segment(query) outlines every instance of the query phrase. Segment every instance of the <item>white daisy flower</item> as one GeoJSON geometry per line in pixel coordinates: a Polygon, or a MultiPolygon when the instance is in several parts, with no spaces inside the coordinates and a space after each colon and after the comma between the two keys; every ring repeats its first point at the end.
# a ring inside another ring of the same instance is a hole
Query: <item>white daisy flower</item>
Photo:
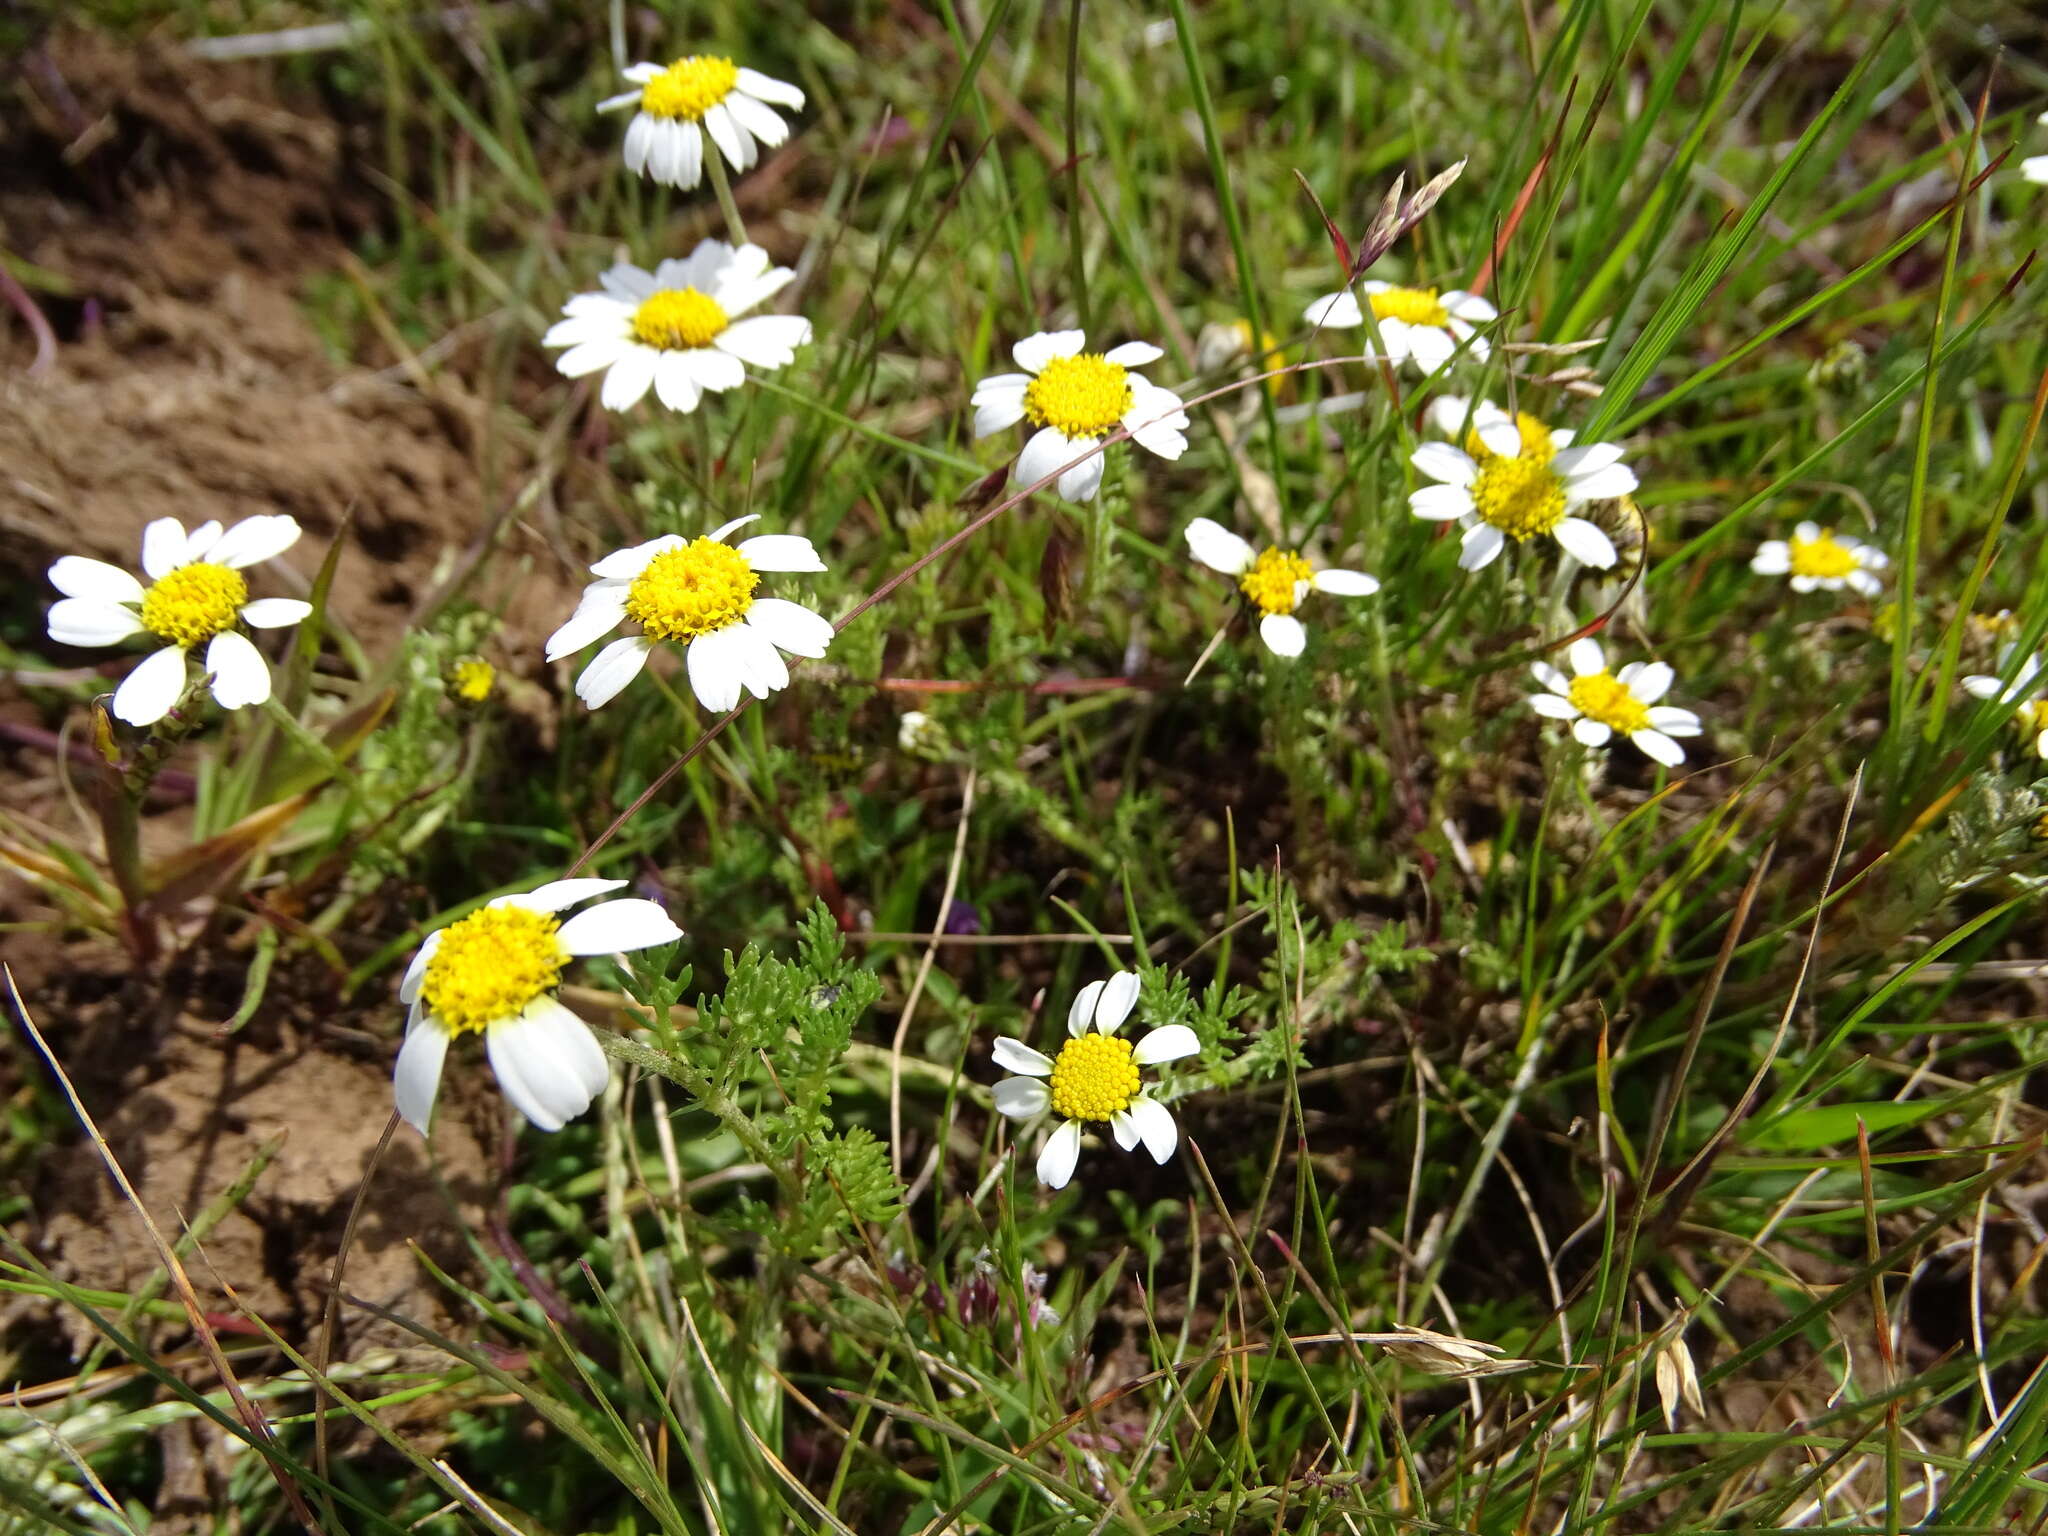
{"type": "MultiPolygon", "coordinates": [[[[2037,755],[2048,760],[2048,695],[2044,695],[2044,685],[2048,685],[2048,666],[2038,654],[2028,657],[2010,684],[2003,683],[2000,677],[1986,674],[1967,675],[1961,680],[1965,690],[1978,699],[2016,705],[2013,715],[2015,727],[2032,738],[2037,755]]],[[[2009,646],[2000,653],[2001,672],[2010,662],[2015,650],[2009,646]]]]}
{"type": "Polygon", "coordinates": [[[1009,1118],[1035,1118],[1049,1112],[1060,1121],[1043,1144],[1035,1167],[1040,1181],[1054,1190],[1066,1186],[1075,1170],[1084,1125],[1107,1123],[1119,1147],[1127,1151],[1142,1142],[1157,1163],[1164,1164],[1177,1146],[1178,1128],[1171,1111],[1151,1096],[1138,1069],[1185,1058],[1200,1049],[1195,1033],[1184,1024],[1155,1028],[1133,1045],[1116,1034],[1136,1003],[1140,984],[1137,973],[1122,972],[1084,987],[1069,1010],[1068,1040],[1053,1059],[1010,1037],[996,1039],[992,1053],[996,1064],[1017,1075],[1000,1081],[994,1088],[995,1108],[1009,1118]]]}
{"type": "Polygon", "coordinates": [[[1431,521],[1463,520],[1465,528],[1458,565],[1467,570],[1482,569],[1498,556],[1510,538],[1519,543],[1548,534],[1582,564],[1599,569],[1612,567],[1618,558],[1612,542],[1596,524],[1572,512],[1586,503],[1620,497],[1637,488],[1637,477],[1621,462],[1622,448],[1613,444],[1557,446],[1559,433],[1532,421],[1529,433],[1502,412],[1497,419],[1479,421],[1476,412],[1471,453],[1446,442],[1424,442],[1409,461],[1434,483],[1414,491],[1409,498],[1414,515],[1431,521]]]}
{"type": "Polygon", "coordinates": [[[1883,585],[1875,572],[1888,566],[1888,557],[1876,548],[1807,520],[1797,524],[1791,541],[1771,540],[1761,545],[1750,566],[1753,572],[1765,575],[1789,575],[1792,589],[1803,594],[1817,589],[1837,592],[1846,586],[1869,597],[1879,595],[1883,585]]]}
{"type": "Polygon", "coordinates": [[[746,380],[745,364],[763,370],[785,367],[812,335],[811,322],[799,316],[767,315],[735,319],[782,290],[796,276],[791,268],[772,267],[766,250],[750,243],[736,249],[719,240],[705,240],[686,259],[664,259],[652,273],[623,262],[601,275],[602,291],[578,294],[564,304],[563,316],[543,337],[544,346],[568,348],[555,362],[560,373],[572,378],[607,369],[600,400],[608,410],[627,410],[652,388],[662,404],[680,412],[694,411],[705,392],[731,391],[746,380]]]}
{"type": "Polygon", "coordinates": [[[587,586],[575,614],[548,639],[545,656],[551,662],[581,649],[631,619],[642,633],[615,641],[597,654],[575,683],[576,694],[592,710],[610,701],[641,671],[658,641],[685,644],[689,681],[703,707],[721,713],[736,707],[744,690],[763,700],[789,684],[789,671],[778,650],[813,659],[824,657],[834,632],[831,623],[806,607],[780,598],[754,596],[763,572],[823,572],[826,567],[808,538],[787,534],[759,535],[733,545],[725,537],[758,518],[754,514],[730,522],[693,541],[669,534],[612,554],[589,567],[599,579],[587,586]]]}
{"type": "MultiPolygon", "coordinates": [[[[1133,441],[1167,460],[1179,459],[1187,447],[1184,433],[1189,424],[1179,396],[1138,376],[1133,370],[1163,356],[1159,346],[1131,341],[1100,354],[1084,352],[1084,331],[1039,332],[1015,344],[1012,355],[1023,372],[984,378],[974,389],[975,435],[982,438],[1027,419],[1036,430],[1015,462],[1015,480],[1033,484],[1121,426],[1128,429],[1133,441]]],[[[1103,456],[1099,452],[1060,475],[1057,494],[1072,503],[1093,500],[1103,476],[1103,456]]]]}
{"type": "Polygon", "coordinates": [[[1693,711],[1658,705],[1673,682],[1673,668],[1661,662],[1631,663],[1617,673],[1609,672],[1599,643],[1583,637],[1570,645],[1567,656],[1574,675],[1569,679],[1549,664],[1538,661],[1531,670],[1547,691],[1531,696],[1532,708],[1548,718],[1573,721],[1573,735],[1587,747],[1600,747],[1618,731],[1654,761],[1672,767],[1683,761],[1684,751],[1675,738],[1699,736],[1703,728],[1693,711]]]}
{"type": "MultiPolygon", "coordinates": [[[[1486,300],[1462,291],[1398,286],[1380,281],[1369,281],[1358,285],[1366,296],[1388,361],[1396,364],[1412,360],[1424,375],[1438,372],[1463,345],[1471,357],[1484,362],[1490,354],[1488,342],[1474,327],[1497,319],[1498,311],[1486,300]]],[[[1349,289],[1316,299],[1304,312],[1306,320],[1318,327],[1360,328],[1366,324],[1357,295],[1349,289]]]]}
{"type": "Polygon", "coordinates": [[[775,148],[786,141],[790,128],[772,108],[802,109],[806,97],[799,87],[734,64],[730,58],[692,55],[663,66],[645,62],[632,65],[622,73],[636,88],[598,103],[599,112],[639,106],[624,139],[624,159],[631,172],[649,175],[654,181],[688,190],[700,184],[707,137],[735,170],[744,173],[758,161],[757,142],[775,148]]]}
{"type": "Polygon", "coordinates": [[[487,1053],[506,1099],[538,1129],[551,1132],[585,1111],[610,1078],[607,1060],[591,1029],[553,995],[571,958],[638,950],[673,942],[683,935],[659,904],[639,897],[605,901],[562,922],[556,915],[567,907],[626,886],[625,880],[581,878],[548,882],[525,894],[501,897],[426,937],[403,978],[398,997],[408,1006],[407,1033],[394,1068],[394,1091],[398,1114],[426,1135],[450,1041],[467,1031],[484,1034],[487,1053]]]}
{"type": "Polygon", "coordinates": [[[111,646],[143,633],[162,643],[116,688],[111,711],[128,724],[144,728],[161,720],[185,694],[187,683],[186,652],[205,644],[204,666],[214,699],[224,709],[236,709],[268,701],[272,686],[268,663],[239,626],[263,629],[291,627],[312,612],[310,603],[294,598],[251,599],[243,569],[276,557],[298,540],[302,530],[290,515],[260,515],[239,521],[231,530],[212,520],[187,533],[175,517],[153,520],[144,528],[141,561],[149,586],[117,566],[80,556],[62,556],[49,569],[49,579],[65,596],[48,611],[48,634],[59,643],[87,647],[111,646]]]}
{"type": "Polygon", "coordinates": [[[1305,647],[1306,630],[1294,612],[1311,591],[1354,597],[1368,596],[1378,591],[1381,583],[1370,574],[1346,569],[1315,570],[1298,552],[1272,547],[1258,552],[1242,538],[1208,518],[1196,518],[1185,531],[1192,557],[1209,568],[1237,578],[1240,591],[1260,611],[1259,633],[1266,646],[1277,656],[1298,657],[1305,647]]]}

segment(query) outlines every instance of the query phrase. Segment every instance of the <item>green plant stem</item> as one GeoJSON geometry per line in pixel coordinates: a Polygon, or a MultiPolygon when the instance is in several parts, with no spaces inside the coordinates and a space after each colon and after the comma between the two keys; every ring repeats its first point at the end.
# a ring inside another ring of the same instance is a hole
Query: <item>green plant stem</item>
{"type": "Polygon", "coordinates": [[[726,167],[716,144],[707,142],[704,148],[704,158],[708,173],[731,240],[737,246],[749,243],[749,237],[731,188],[726,167]]]}

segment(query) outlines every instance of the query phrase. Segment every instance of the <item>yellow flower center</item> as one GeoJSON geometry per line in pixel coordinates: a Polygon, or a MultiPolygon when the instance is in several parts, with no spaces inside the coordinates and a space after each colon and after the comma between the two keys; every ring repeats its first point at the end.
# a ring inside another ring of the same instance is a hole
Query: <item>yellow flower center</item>
{"type": "Polygon", "coordinates": [[[2016,708],[2013,718],[2015,724],[2023,734],[2032,736],[2048,730],[2048,697],[2023,703],[2016,708]]]}
{"type": "Polygon", "coordinates": [[[569,957],[557,937],[559,925],[554,916],[510,905],[478,910],[447,928],[424,972],[420,992],[428,1010],[452,1034],[484,1030],[495,1023],[515,1018],[537,999],[554,988],[569,957]]]}
{"type": "Polygon", "coordinates": [[[654,639],[684,641],[737,624],[751,608],[759,577],[745,557],[732,546],[702,536],[691,543],[659,553],[632,582],[625,603],[626,612],[654,639]]]}
{"type": "Polygon", "coordinates": [[[486,699],[492,691],[495,679],[495,668],[489,663],[477,658],[467,658],[456,663],[451,672],[451,685],[457,696],[471,703],[479,703],[486,699]]]}
{"type": "MultiPolygon", "coordinates": [[[[1526,412],[1517,411],[1513,417],[1521,438],[1520,458],[1547,464],[1555,452],[1550,430],[1543,422],[1526,412]]],[[[1476,426],[1466,435],[1466,452],[1476,460],[1482,461],[1494,456],[1481,438],[1476,426]]]]}
{"type": "Polygon", "coordinates": [[[1296,605],[1297,584],[1311,579],[1312,570],[1307,561],[1292,551],[1270,548],[1261,552],[1241,576],[1239,584],[1246,597],[1266,615],[1291,613],[1296,605]]]}
{"type": "Polygon", "coordinates": [[[1069,1120],[1104,1122],[1127,1109],[1140,1092],[1140,1073],[1132,1061],[1133,1043],[1121,1038],[1092,1032],[1066,1042],[1056,1060],[1049,1080],[1053,1112],[1069,1120]]]}
{"type": "Polygon", "coordinates": [[[653,116],[694,122],[700,120],[710,108],[719,104],[736,87],[738,69],[730,58],[711,56],[689,56],[676,60],[642,87],[641,109],[653,116]]]}
{"type": "Polygon", "coordinates": [[[704,348],[730,324],[730,317],[717,301],[694,287],[657,291],[641,302],[634,313],[632,327],[635,338],[646,346],[664,350],[704,348]]]}
{"type": "Polygon", "coordinates": [[[1795,536],[1790,542],[1790,567],[1793,574],[1817,579],[1840,579],[1856,571],[1861,565],[1856,553],[1833,536],[1832,530],[1823,530],[1815,539],[1807,540],[1795,536]]]}
{"type": "Polygon", "coordinates": [[[1451,319],[1435,289],[1394,287],[1368,295],[1371,309],[1376,320],[1395,319],[1414,326],[1446,327],[1451,319]]]}
{"type": "Polygon", "coordinates": [[[1610,671],[1603,670],[1599,673],[1575,677],[1569,685],[1569,701],[1587,718],[1608,726],[1619,734],[1630,735],[1648,725],[1648,707],[1635,697],[1610,671]]]}
{"type": "Polygon", "coordinates": [[[1566,515],[1566,498],[1563,480],[1549,467],[1549,460],[1526,457],[1506,458],[1490,455],[1481,462],[1470,492],[1475,512],[1483,520],[1519,542],[1554,530],[1566,515]]]}
{"type": "Polygon", "coordinates": [[[1025,390],[1026,417],[1037,427],[1051,426],[1070,439],[1098,439],[1116,428],[1134,400],[1127,369],[1098,354],[1083,354],[1051,359],[1025,390]]]}
{"type": "Polygon", "coordinates": [[[250,597],[246,581],[239,571],[219,564],[197,562],[177,568],[152,585],[143,598],[139,620],[153,635],[182,648],[192,648],[235,626],[240,610],[250,597]]]}

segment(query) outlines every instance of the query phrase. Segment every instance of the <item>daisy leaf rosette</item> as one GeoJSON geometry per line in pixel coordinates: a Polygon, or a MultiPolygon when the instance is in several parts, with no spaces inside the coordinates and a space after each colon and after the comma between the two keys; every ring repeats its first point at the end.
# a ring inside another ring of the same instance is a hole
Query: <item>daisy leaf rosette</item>
{"type": "Polygon", "coordinates": [[[1750,565],[1754,574],[1787,576],[1794,592],[1807,593],[1815,590],[1838,591],[1846,587],[1866,596],[1880,595],[1883,583],[1875,573],[1889,565],[1888,557],[1875,547],[1808,520],[1797,523],[1791,540],[1771,540],[1761,544],[1750,565]]]}
{"type": "Polygon", "coordinates": [[[604,371],[599,400],[607,410],[628,410],[652,389],[661,405],[679,412],[693,412],[706,394],[734,390],[745,382],[748,368],[771,370],[787,366],[813,335],[809,320],[784,314],[739,318],[777,294],[796,277],[792,269],[772,266],[766,250],[750,244],[735,248],[717,240],[705,240],[687,258],[662,260],[652,272],[621,262],[600,276],[601,290],[574,295],[563,307],[563,317],[542,337],[544,346],[565,349],[556,360],[557,370],[570,379],[604,371]]]}
{"type": "Polygon", "coordinates": [[[1192,1029],[1176,1024],[1153,1029],[1133,1044],[1118,1033],[1137,1001],[1140,983],[1136,972],[1121,972],[1083,988],[1071,1005],[1067,1021],[1068,1039],[1053,1058],[1011,1037],[998,1038],[991,1053],[996,1064],[1012,1074],[994,1088],[995,1108],[1006,1117],[1023,1120],[1053,1119],[1057,1122],[1044,1140],[1036,1162],[1036,1177],[1051,1190],[1065,1187],[1075,1173],[1086,1125],[1106,1124],[1118,1146],[1127,1152],[1142,1143],[1155,1162],[1163,1164],[1178,1146],[1178,1126],[1170,1110],[1155,1097],[1140,1070],[1192,1056],[1200,1047],[1192,1029]]]}
{"type": "MultiPolygon", "coordinates": [[[[1168,460],[1176,460],[1186,451],[1189,421],[1178,395],[1143,378],[1135,370],[1164,356],[1160,348],[1147,342],[1128,342],[1102,353],[1086,352],[1083,330],[1037,333],[1018,342],[1011,353],[1021,372],[995,375],[979,381],[972,395],[975,436],[981,438],[1025,422],[1035,429],[1015,462],[1014,477],[1018,483],[1033,485],[1122,427],[1141,448],[1168,460]]],[[[1103,475],[1103,455],[1096,452],[1058,475],[1057,494],[1068,502],[1085,503],[1096,497],[1103,475]]]]}
{"type": "MultiPolygon", "coordinates": [[[[1492,303],[1464,291],[1402,286],[1382,281],[1367,281],[1357,286],[1367,302],[1361,307],[1358,293],[1349,289],[1320,297],[1307,306],[1303,317],[1316,328],[1363,328],[1368,305],[1387,361],[1394,364],[1411,363],[1425,376],[1441,370],[1463,348],[1482,363],[1491,355],[1488,340],[1476,329],[1499,318],[1492,303]]],[[[1377,356],[1368,345],[1365,356],[1377,356]]]]}
{"type": "Polygon", "coordinates": [[[607,1058],[590,1028],[554,996],[564,969],[574,958],[636,951],[677,941],[683,933],[658,903],[640,898],[606,900],[562,920],[565,909],[625,887],[625,880],[582,878],[549,882],[523,894],[504,896],[427,936],[400,983],[399,998],[408,1008],[405,1037],[394,1067],[394,1099],[399,1115],[423,1135],[427,1134],[450,1043],[465,1033],[483,1034],[486,1053],[506,1099],[539,1130],[553,1132],[585,1111],[610,1080],[607,1058]]]}
{"type": "Polygon", "coordinates": [[[273,692],[269,664],[242,629],[279,629],[299,623],[313,611],[308,601],[285,598],[251,598],[244,570],[282,555],[302,536],[300,527],[290,515],[259,515],[227,527],[211,520],[188,532],[171,516],[151,521],[143,531],[141,563],[147,584],[116,565],[77,555],[62,556],[49,568],[49,580],[63,595],[46,616],[49,637],[63,644],[94,648],[118,645],[140,635],[159,645],[117,686],[112,703],[113,715],[138,728],[155,724],[173,709],[188,687],[187,653],[203,646],[205,679],[217,704],[230,711],[266,702],[273,692]]]}
{"type": "Polygon", "coordinates": [[[1367,597],[1379,591],[1380,581],[1367,573],[1341,568],[1317,569],[1296,550],[1269,547],[1260,551],[1234,532],[1208,518],[1195,518],[1184,532],[1191,556],[1202,565],[1236,579],[1240,591],[1259,615],[1259,637],[1273,654],[1289,659],[1302,655],[1308,632],[1296,613],[1310,592],[1349,597],[1367,597]]]}
{"type": "Polygon", "coordinates": [[[799,110],[805,105],[805,93],[798,87],[715,55],[690,55],[664,65],[639,61],[622,72],[633,88],[599,102],[600,113],[637,107],[624,136],[623,156],[629,171],[684,190],[694,189],[702,179],[707,142],[737,172],[744,173],[757,163],[761,146],[778,147],[788,139],[789,126],[775,109],[799,110]]]}
{"type": "MultiPolygon", "coordinates": [[[[2048,759],[2048,695],[2044,695],[2044,683],[2048,683],[2048,665],[2040,655],[2029,655],[2009,684],[2000,675],[1972,674],[1961,678],[1962,686],[1970,695],[1980,700],[2015,706],[2013,717],[2016,728],[2031,738],[2034,751],[2041,758],[2048,759]]],[[[2007,668],[2018,651],[2009,645],[2000,652],[2001,673],[2007,668]]]]}
{"type": "Polygon", "coordinates": [[[762,573],[820,573],[827,568],[808,538],[789,534],[761,534],[733,544],[727,536],[759,518],[749,514],[692,541],[669,534],[609,555],[589,568],[598,579],[587,586],[576,612],[547,640],[546,657],[551,663],[575,652],[630,621],[642,632],[611,642],[591,661],[576,681],[576,695],[592,710],[609,702],[644,668],[657,643],[685,645],[686,669],[693,692],[704,707],[720,714],[735,707],[744,692],[764,700],[790,683],[782,652],[810,659],[823,658],[833,637],[833,625],[814,611],[786,599],[756,595],[762,573]]]}
{"type": "Polygon", "coordinates": [[[1585,566],[1604,570],[1616,564],[1617,553],[1610,539],[1597,525],[1576,513],[1588,503],[1617,498],[1638,488],[1637,476],[1623,463],[1619,445],[1602,443],[1554,447],[1545,455],[1533,435],[1527,444],[1520,424],[1503,416],[1472,427],[1471,452],[1450,442],[1424,441],[1410,457],[1411,465],[1432,482],[1410,493],[1413,515],[1428,521],[1459,521],[1464,528],[1458,563],[1464,570],[1479,570],[1494,561],[1511,540],[1518,545],[1546,535],[1585,566]]]}
{"type": "Polygon", "coordinates": [[[1544,661],[1536,663],[1531,670],[1545,691],[1534,694],[1530,703],[1539,715],[1572,723],[1572,735],[1585,746],[1599,748],[1619,733],[1651,759],[1666,766],[1677,766],[1685,757],[1677,739],[1702,735],[1700,719],[1693,711],[1659,704],[1675,680],[1673,669],[1663,662],[1631,663],[1611,672],[1598,642],[1582,637],[1568,648],[1569,677],[1544,661]]]}

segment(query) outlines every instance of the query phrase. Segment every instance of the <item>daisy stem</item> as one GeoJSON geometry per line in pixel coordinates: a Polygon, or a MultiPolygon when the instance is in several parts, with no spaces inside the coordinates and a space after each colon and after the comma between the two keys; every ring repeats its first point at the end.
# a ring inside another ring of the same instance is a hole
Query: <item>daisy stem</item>
{"type": "Polygon", "coordinates": [[[1066,78],[1066,149],[1069,190],[1067,217],[1070,253],[1070,284],[1079,328],[1085,332],[1092,330],[1085,262],[1085,235],[1082,219],[1084,203],[1081,187],[1078,139],[1077,101],[1082,0],[1073,0],[1070,7],[1066,78]]]}
{"type": "Polygon", "coordinates": [[[737,246],[749,243],[748,235],[732,192],[724,162],[714,148],[708,149],[704,157],[712,184],[732,242],[737,246]]]}

